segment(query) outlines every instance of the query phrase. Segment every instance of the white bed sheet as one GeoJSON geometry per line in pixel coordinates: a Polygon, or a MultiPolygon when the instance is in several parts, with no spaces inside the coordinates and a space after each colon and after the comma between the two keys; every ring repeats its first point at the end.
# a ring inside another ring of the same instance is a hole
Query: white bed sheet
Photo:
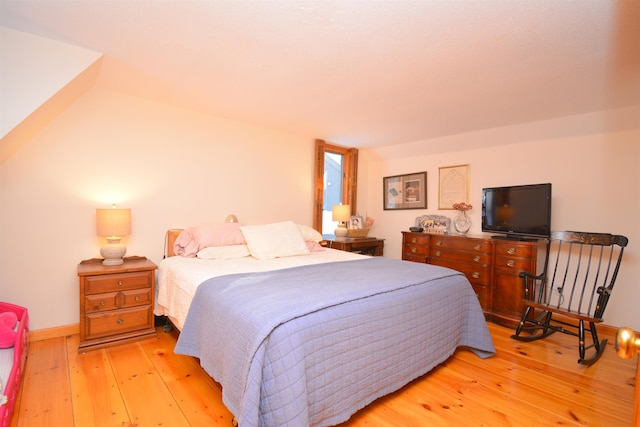
{"type": "Polygon", "coordinates": [[[228,260],[209,260],[176,256],[167,258],[161,261],[158,270],[158,281],[154,312],[157,316],[167,316],[178,330],[182,330],[191,302],[199,285],[209,278],[231,274],[252,272],[269,271],[307,265],[361,259],[367,257],[363,255],[334,249],[327,248],[322,251],[312,252],[306,255],[279,258],[267,260],[259,260],[249,256],[241,258],[228,260]]]}

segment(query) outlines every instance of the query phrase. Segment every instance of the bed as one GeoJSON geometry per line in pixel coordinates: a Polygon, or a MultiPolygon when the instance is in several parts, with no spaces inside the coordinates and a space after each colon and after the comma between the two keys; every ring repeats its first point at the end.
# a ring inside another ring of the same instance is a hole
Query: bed
{"type": "Polygon", "coordinates": [[[330,426],[346,421],[350,416],[376,399],[392,392],[426,373],[450,357],[458,347],[464,347],[483,358],[491,356],[495,351],[481,308],[469,283],[463,274],[446,268],[379,257],[369,257],[322,247],[318,244],[321,237],[313,229],[287,222],[253,226],[234,225],[209,227],[204,234],[201,227],[170,231],[167,240],[167,256],[159,265],[155,314],[167,316],[180,331],[175,352],[199,358],[202,366],[222,387],[223,401],[241,427],[264,426],[330,426]]]}

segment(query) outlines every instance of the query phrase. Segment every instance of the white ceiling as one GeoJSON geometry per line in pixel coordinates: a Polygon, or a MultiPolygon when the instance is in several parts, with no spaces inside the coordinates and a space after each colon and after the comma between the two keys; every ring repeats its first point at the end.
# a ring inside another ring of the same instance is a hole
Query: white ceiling
{"type": "Polygon", "coordinates": [[[0,25],[105,53],[105,60],[98,85],[172,102],[217,115],[358,147],[403,143],[478,130],[640,104],[640,1],[632,0],[447,0],[343,1],[120,0],[0,0],[0,25]]]}

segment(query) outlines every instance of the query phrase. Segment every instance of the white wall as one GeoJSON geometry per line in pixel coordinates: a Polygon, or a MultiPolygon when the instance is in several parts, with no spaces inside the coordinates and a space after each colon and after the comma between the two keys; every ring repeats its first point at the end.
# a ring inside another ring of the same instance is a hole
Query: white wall
{"type": "MultiPolygon", "coordinates": [[[[637,315],[637,303],[640,299],[638,280],[640,276],[640,227],[638,221],[640,204],[640,130],[517,143],[521,139],[528,138],[527,124],[497,130],[476,132],[439,140],[439,147],[443,147],[454,138],[474,141],[506,133],[511,135],[513,143],[484,149],[416,155],[421,145],[430,145],[431,141],[360,151],[360,161],[367,166],[360,169],[359,187],[366,183],[368,189],[359,194],[358,208],[377,219],[371,235],[385,239],[385,257],[401,258],[401,232],[413,225],[415,217],[425,214],[441,214],[453,218],[455,211],[438,209],[438,167],[462,164],[470,164],[470,201],[475,208],[469,212],[473,222],[471,233],[480,234],[481,191],[483,187],[551,182],[553,186],[552,209],[552,229],[557,230],[575,230],[605,232],[626,235],[630,240],[615,290],[606,312],[605,323],[614,326],[629,326],[640,331],[640,319],[637,315]],[[428,190],[428,210],[383,211],[382,190],[382,177],[427,170],[428,190]]],[[[563,120],[556,120],[547,125],[561,127],[563,120]]]]}
{"type": "Polygon", "coordinates": [[[6,134],[79,74],[102,56],[100,53],[41,37],[0,26],[0,79],[3,83],[1,87],[0,106],[0,137],[4,137],[6,134]]]}
{"type": "Polygon", "coordinates": [[[99,256],[100,239],[95,236],[95,209],[115,203],[132,209],[132,233],[125,241],[129,255],[143,255],[158,263],[163,257],[164,232],[168,229],[209,222],[223,222],[228,213],[235,213],[241,222],[258,224],[288,219],[307,225],[312,225],[313,175],[313,140],[209,116],[100,89],[91,89],[0,166],[0,299],[29,307],[32,330],[79,323],[77,262],[99,256]]]}

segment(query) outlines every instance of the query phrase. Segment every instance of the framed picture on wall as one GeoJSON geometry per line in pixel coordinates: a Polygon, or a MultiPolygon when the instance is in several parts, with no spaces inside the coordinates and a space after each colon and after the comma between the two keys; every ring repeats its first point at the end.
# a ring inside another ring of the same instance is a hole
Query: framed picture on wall
{"type": "Polygon", "coordinates": [[[469,164],[459,165],[443,167],[439,167],[439,182],[438,209],[443,210],[452,210],[455,203],[463,202],[468,203],[469,181],[469,164]]]}
{"type": "Polygon", "coordinates": [[[383,177],[383,196],[384,210],[405,209],[427,209],[427,172],[417,173],[387,177],[383,177]]]}

